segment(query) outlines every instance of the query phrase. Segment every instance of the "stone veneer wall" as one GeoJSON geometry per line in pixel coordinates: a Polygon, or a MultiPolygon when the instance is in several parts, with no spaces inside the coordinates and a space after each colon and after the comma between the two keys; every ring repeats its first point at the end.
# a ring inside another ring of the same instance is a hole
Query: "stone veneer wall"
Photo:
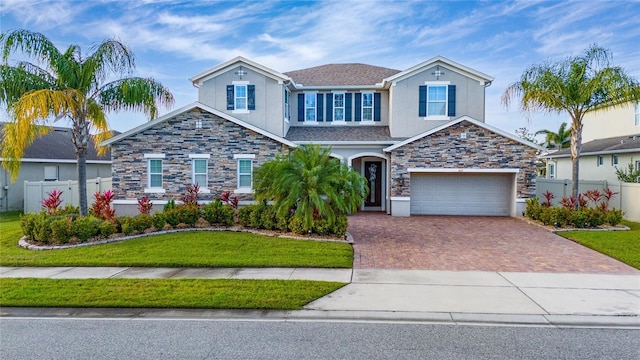
{"type": "Polygon", "coordinates": [[[508,168],[516,168],[521,170],[517,174],[517,197],[526,198],[535,195],[535,184],[526,185],[524,180],[528,177],[535,178],[536,149],[477,126],[465,120],[457,124],[391,151],[391,196],[410,196],[410,179],[409,168],[480,168],[485,169],[508,168]],[[467,133],[466,139],[461,138],[461,133],[467,133]]]}
{"type": "MultiPolygon", "coordinates": [[[[171,198],[178,200],[186,193],[186,189],[192,182],[192,161],[188,154],[209,154],[208,167],[208,183],[206,188],[210,190],[210,194],[199,194],[199,200],[213,200],[221,193],[227,191],[233,192],[237,186],[237,160],[233,158],[235,154],[254,154],[254,171],[267,160],[273,159],[280,151],[288,151],[288,146],[270,138],[200,109],[195,108],[116,143],[112,144],[112,186],[117,199],[137,199],[146,195],[152,200],[167,200],[171,198]],[[167,192],[163,194],[143,193],[148,184],[147,161],[144,157],[145,153],[165,153],[163,161],[163,187],[167,192]],[[196,130],[196,119],[202,120],[202,128],[196,130]]],[[[242,200],[253,200],[253,194],[236,194],[242,200]]]]}

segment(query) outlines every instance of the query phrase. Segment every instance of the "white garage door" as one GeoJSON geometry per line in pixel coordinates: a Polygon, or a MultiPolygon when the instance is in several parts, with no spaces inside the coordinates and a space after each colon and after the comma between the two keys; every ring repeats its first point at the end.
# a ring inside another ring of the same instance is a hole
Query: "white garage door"
{"type": "Polygon", "coordinates": [[[509,216],[511,203],[513,202],[513,185],[515,173],[499,174],[480,174],[476,173],[452,174],[431,173],[429,174],[415,173],[411,175],[410,188],[410,213],[417,215],[470,215],[493,216],[509,216]]]}

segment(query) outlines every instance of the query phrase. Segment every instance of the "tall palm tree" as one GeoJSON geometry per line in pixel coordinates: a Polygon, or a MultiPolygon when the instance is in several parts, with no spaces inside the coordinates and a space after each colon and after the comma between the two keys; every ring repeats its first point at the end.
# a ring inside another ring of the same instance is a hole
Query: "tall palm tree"
{"type": "Polygon", "coordinates": [[[318,145],[303,145],[291,151],[288,155],[280,155],[275,159],[265,163],[256,171],[254,186],[257,201],[269,201],[273,200],[275,209],[279,214],[284,215],[291,211],[295,211],[294,217],[302,218],[305,230],[312,230],[315,214],[333,223],[337,215],[353,213],[360,207],[368,191],[365,178],[338,160],[331,157],[329,148],[322,148],[318,145]]]}
{"type": "Polygon", "coordinates": [[[593,44],[580,55],[572,56],[560,61],[530,66],[522,75],[520,80],[508,86],[502,96],[503,103],[508,107],[513,97],[520,97],[522,110],[526,112],[539,110],[548,112],[563,113],[568,113],[571,120],[571,140],[572,178],[573,182],[572,194],[576,199],[578,195],[579,163],[582,138],[583,117],[587,113],[609,108],[624,107],[628,102],[640,100],[640,83],[626,73],[622,68],[611,65],[612,57],[608,51],[593,44]]]}
{"type": "MultiPolygon", "coordinates": [[[[170,107],[174,101],[172,93],[160,83],[151,78],[128,77],[135,68],[135,59],[130,49],[118,40],[113,39],[107,40],[92,48],[93,52],[86,56],[77,45],[70,45],[65,52],[60,52],[52,42],[42,34],[23,29],[0,34],[0,49],[2,60],[0,67],[0,104],[6,106],[11,121],[4,126],[1,154],[4,166],[11,175],[13,182],[17,179],[21,159],[26,148],[39,136],[46,134],[49,130],[48,123],[65,118],[72,123],[72,141],[76,151],[81,216],[87,214],[86,169],[86,159],[89,137],[93,135],[96,145],[111,136],[106,114],[110,111],[142,111],[151,119],[156,117],[159,105],[170,107]],[[13,66],[8,63],[9,57],[15,50],[37,62],[19,61],[13,66]]],[[[104,153],[105,149],[98,149],[99,153],[104,153]]]]}
{"type": "Polygon", "coordinates": [[[571,129],[567,129],[567,123],[563,122],[560,126],[557,132],[545,129],[537,131],[534,135],[545,134],[545,140],[544,144],[549,148],[561,149],[569,147],[571,143],[571,129]]]}

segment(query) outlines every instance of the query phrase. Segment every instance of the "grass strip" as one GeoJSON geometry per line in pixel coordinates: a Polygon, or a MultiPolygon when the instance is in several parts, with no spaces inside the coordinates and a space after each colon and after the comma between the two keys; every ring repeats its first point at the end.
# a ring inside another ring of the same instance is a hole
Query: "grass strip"
{"type": "Polygon", "coordinates": [[[137,308],[188,308],[300,310],[306,304],[336,290],[345,285],[344,283],[300,280],[249,280],[215,279],[52,279],[30,278],[1,278],[0,283],[0,306],[22,307],[137,308]]]}
{"type": "Polygon", "coordinates": [[[158,235],[128,240],[122,242],[58,250],[38,251],[23,249],[16,244],[21,234],[18,214],[4,213],[0,222],[0,266],[79,266],[190,267],[297,267],[320,268],[351,268],[353,263],[353,249],[349,244],[340,242],[326,242],[278,238],[242,232],[208,231],[183,232],[158,235]]]}
{"type": "Polygon", "coordinates": [[[640,223],[627,221],[621,222],[632,230],[626,231],[581,231],[559,232],[558,235],[577,242],[583,245],[627,264],[637,269],[640,269],[640,223]]]}

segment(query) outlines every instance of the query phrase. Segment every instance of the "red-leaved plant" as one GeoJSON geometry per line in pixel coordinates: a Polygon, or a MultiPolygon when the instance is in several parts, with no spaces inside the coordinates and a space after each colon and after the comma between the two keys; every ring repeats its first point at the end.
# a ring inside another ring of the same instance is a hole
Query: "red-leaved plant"
{"type": "Polygon", "coordinates": [[[63,192],[55,189],[48,193],[48,197],[42,201],[42,205],[46,210],[49,215],[56,215],[62,202],[61,196],[63,192]]]}
{"type": "Polygon", "coordinates": [[[111,221],[115,220],[115,209],[111,209],[111,203],[116,195],[110,190],[106,190],[104,193],[96,192],[94,196],[95,201],[90,211],[92,215],[102,220],[107,220],[111,221]]]}
{"type": "Polygon", "coordinates": [[[182,195],[181,199],[185,205],[193,205],[197,206],[198,204],[199,185],[197,183],[189,186],[188,186],[186,190],[187,192],[183,197],[182,195]]]}
{"type": "Polygon", "coordinates": [[[138,199],[138,209],[140,213],[140,214],[149,215],[152,209],[153,204],[150,199],[146,196],[145,196],[140,199],[138,199]]]}
{"type": "Polygon", "coordinates": [[[548,191],[546,191],[546,192],[542,194],[545,199],[545,200],[541,205],[545,207],[551,207],[551,201],[554,197],[554,194],[548,191]]]}
{"type": "Polygon", "coordinates": [[[231,199],[230,192],[223,192],[219,197],[220,200],[225,203],[231,206],[235,209],[237,209],[239,205],[239,199],[236,195],[232,198],[231,199]]]}

